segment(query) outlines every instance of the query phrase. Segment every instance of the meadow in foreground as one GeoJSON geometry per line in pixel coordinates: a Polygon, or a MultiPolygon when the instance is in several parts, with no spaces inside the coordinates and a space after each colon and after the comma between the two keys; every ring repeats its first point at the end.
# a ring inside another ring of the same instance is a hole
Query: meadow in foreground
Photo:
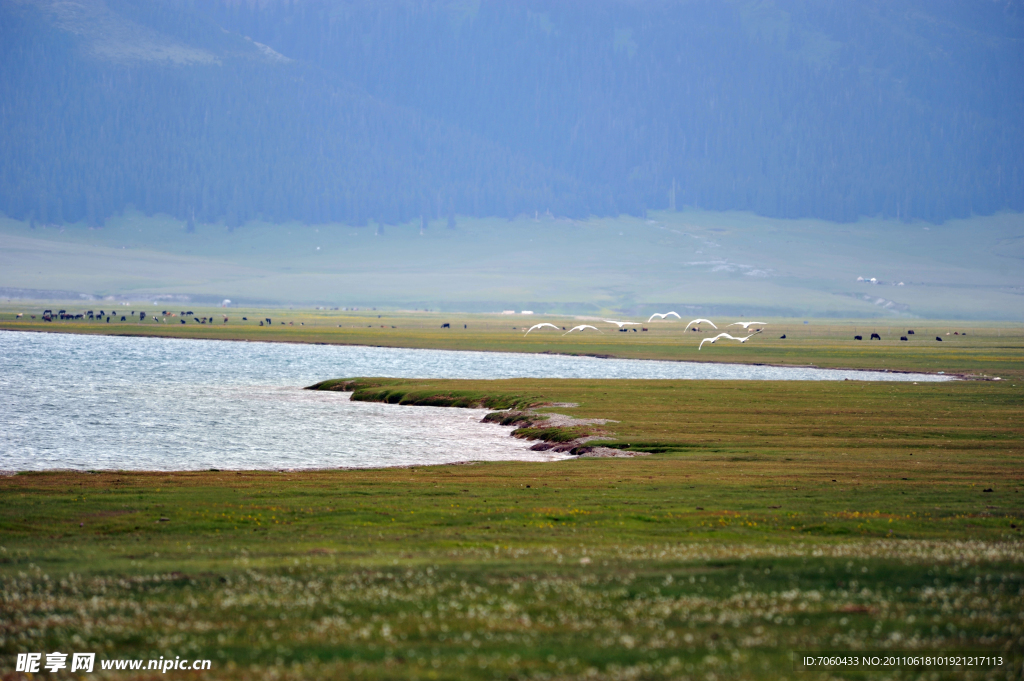
{"type": "MultiPolygon", "coordinates": [[[[164,473],[36,473],[0,478],[1,650],[8,670],[17,651],[96,651],[99,658],[176,656],[214,660],[207,678],[542,679],[1016,678],[1024,637],[1024,544],[1021,540],[1021,402],[1014,384],[972,381],[937,385],[667,381],[377,381],[394,401],[482,395],[494,400],[578,404],[550,411],[615,420],[599,427],[608,441],[649,455],[619,459],[576,459],[550,464],[503,463],[387,470],[164,473]],[[800,671],[791,654],[802,651],[985,651],[1006,656],[1000,668],[800,671]]],[[[150,678],[121,671],[110,678],[150,678]]]]}

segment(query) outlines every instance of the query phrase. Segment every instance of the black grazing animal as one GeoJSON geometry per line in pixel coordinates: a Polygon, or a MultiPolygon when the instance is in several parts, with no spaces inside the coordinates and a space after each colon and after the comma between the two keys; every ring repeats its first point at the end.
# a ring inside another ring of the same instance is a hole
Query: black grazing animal
{"type": "Polygon", "coordinates": [[[186,321],[184,319],[180,319],[180,323],[182,324],[186,324],[186,321]]]}
{"type": "Polygon", "coordinates": [[[901,336],[900,339],[902,341],[906,341],[908,340],[907,336],[901,336]]]}
{"type": "Polygon", "coordinates": [[[780,335],[780,339],[786,339],[786,335],[784,333],[781,337],[780,335]]]}
{"type": "Polygon", "coordinates": [[[450,323],[443,323],[441,327],[442,329],[446,328],[450,328],[450,323]]]}
{"type": "Polygon", "coordinates": [[[942,337],[936,336],[936,341],[942,342],[941,341],[944,339],[940,338],[942,337]]]}
{"type": "Polygon", "coordinates": [[[140,320],[144,320],[146,317],[146,313],[145,311],[141,311],[139,314],[140,320]]]}
{"type": "Polygon", "coordinates": [[[881,340],[881,339],[880,335],[876,333],[872,333],[870,339],[873,340],[881,340]]]}
{"type": "Polygon", "coordinates": [[[272,322],[271,318],[265,318],[267,325],[271,325],[272,323],[272,322]]]}
{"type": "Polygon", "coordinates": [[[243,321],[247,321],[247,317],[243,317],[242,319],[243,321]]]}
{"type": "Polygon", "coordinates": [[[862,336],[858,335],[855,335],[854,338],[856,340],[862,340],[862,336]]]}
{"type": "MultiPolygon", "coordinates": [[[[467,329],[468,327],[465,323],[464,325],[464,329],[467,329]]],[[[394,328],[396,327],[391,327],[394,328]]]]}
{"type": "Polygon", "coordinates": [[[186,311],[184,314],[188,316],[190,316],[194,315],[194,312],[192,311],[186,311]]]}
{"type": "Polygon", "coordinates": [[[908,330],[907,334],[910,335],[914,335],[914,330],[908,330]]]}
{"type": "Polygon", "coordinates": [[[120,321],[124,322],[125,320],[126,322],[126,317],[122,315],[120,321]]]}

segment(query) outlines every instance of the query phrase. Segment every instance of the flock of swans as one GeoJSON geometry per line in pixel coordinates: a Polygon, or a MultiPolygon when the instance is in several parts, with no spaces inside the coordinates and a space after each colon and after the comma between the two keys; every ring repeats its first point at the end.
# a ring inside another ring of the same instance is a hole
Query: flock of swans
{"type": "MultiPolygon", "coordinates": [[[[712,344],[723,338],[744,343],[755,335],[760,334],[762,329],[758,328],[745,337],[737,337],[725,332],[719,334],[711,338],[703,338],[698,347],[699,351],[706,342],[712,344]]],[[[642,326],[643,322],[633,322],[604,319],[605,323],[614,324],[621,330],[628,326],[642,326]]],[[[595,326],[587,324],[581,324],[570,329],[561,335],[565,336],[576,331],[582,332],[587,329],[591,329],[600,333],[604,333],[595,326]]],[[[556,330],[564,330],[564,327],[559,327],[551,323],[543,322],[532,326],[525,332],[524,336],[535,330],[549,327],[556,330]]],[[[757,321],[733,322],[727,326],[741,326],[745,330],[749,330],[752,325],[766,325],[766,322],[757,321]]],[[[669,315],[681,320],[680,315],[673,311],[663,313],[655,313],[649,318],[647,324],[657,318],[665,320],[669,315]]],[[[707,324],[717,330],[719,329],[710,319],[698,318],[687,323],[686,327],[690,329],[692,325],[707,324]]]]}

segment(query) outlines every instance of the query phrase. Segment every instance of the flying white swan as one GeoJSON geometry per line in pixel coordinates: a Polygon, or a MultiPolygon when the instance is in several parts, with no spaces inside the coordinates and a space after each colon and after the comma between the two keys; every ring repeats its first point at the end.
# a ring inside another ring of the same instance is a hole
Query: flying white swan
{"type": "Polygon", "coordinates": [[[674,316],[678,319],[682,319],[675,311],[671,311],[666,313],[655,313],[649,318],[648,323],[650,323],[655,317],[663,319],[670,315],[674,316]]]}
{"type": "Polygon", "coordinates": [[[600,330],[593,326],[584,324],[574,327],[562,335],[568,335],[568,333],[573,333],[571,332],[579,330],[581,331],[588,328],[598,330],[601,334],[600,330]]]}
{"type": "Polygon", "coordinates": [[[749,326],[755,324],[766,325],[766,322],[754,321],[749,321],[747,322],[737,322],[729,325],[729,326],[736,325],[742,326],[745,330],[749,328],[749,326]]]}
{"type": "Polygon", "coordinates": [[[640,325],[643,323],[633,322],[623,322],[612,320],[602,320],[608,323],[616,324],[620,329],[627,325],[640,325]]]}
{"type": "Polygon", "coordinates": [[[549,323],[540,323],[531,327],[524,335],[528,335],[528,333],[536,329],[544,327],[550,327],[554,329],[559,330],[559,328],[553,324],[549,323]]]}
{"type": "Polygon", "coordinates": [[[714,343],[721,338],[726,338],[744,343],[751,337],[760,332],[756,332],[742,338],[734,337],[727,333],[722,333],[712,338],[706,338],[702,340],[698,349],[700,350],[703,344],[706,342],[714,343]]]}
{"type": "Polygon", "coordinates": [[[717,330],[717,326],[714,325],[714,323],[707,319],[695,319],[691,321],[687,324],[687,328],[690,328],[691,325],[696,324],[702,323],[706,323],[710,325],[717,330]]]}

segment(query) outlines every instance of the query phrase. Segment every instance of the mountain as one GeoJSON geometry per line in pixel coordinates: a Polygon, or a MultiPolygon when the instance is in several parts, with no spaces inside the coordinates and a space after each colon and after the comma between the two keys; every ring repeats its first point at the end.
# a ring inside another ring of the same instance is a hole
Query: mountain
{"type": "Polygon", "coordinates": [[[14,217],[56,223],[86,220],[95,226],[131,204],[148,214],[163,212],[188,221],[212,222],[223,218],[231,228],[251,219],[396,223],[412,216],[470,212],[515,213],[549,203],[557,211],[582,213],[577,182],[475,134],[374,97],[349,82],[217,26],[211,19],[158,3],[85,2],[4,4],[0,7],[0,195],[0,209],[14,217]]]}
{"type": "Polygon", "coordinates": [[[574,217],[646,214],[647,209],[749,210],[766,216],[851,221],[863,216],[934,221],[1024,208],[1024,5],[1020,0],[864,0],[853,4],[797,0],[586,0],[389,0],[83,0],[75,4],[46,0],[0,1],[0,211],[22,220],[99,223],[128,206],[199,222],[225,221],[230,228],[251,220],[395,224],[415,219],[545,213],[574,217]]]}

